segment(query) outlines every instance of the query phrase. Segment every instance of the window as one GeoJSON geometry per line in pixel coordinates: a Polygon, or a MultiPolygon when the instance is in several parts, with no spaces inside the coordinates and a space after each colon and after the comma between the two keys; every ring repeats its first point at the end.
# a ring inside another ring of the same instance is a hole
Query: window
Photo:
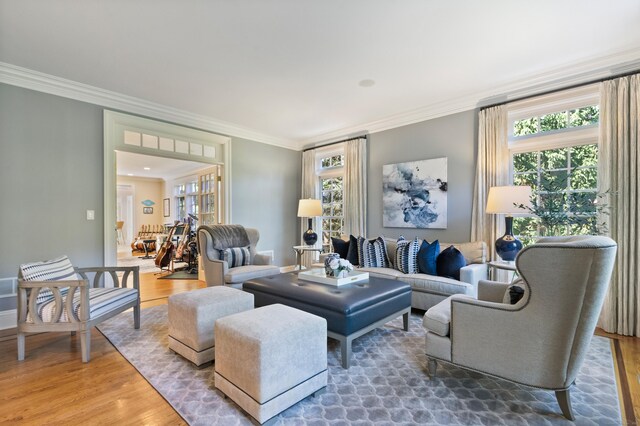
{"type": "Polygon", "coordinates": [[[332,237],[338,238],[343,234],[344,224],[344,205],[343,201],[344,179],[344,160],[343,145],[336,146],[332,146],[330,150],[319,150],[316,156],[317,172],[319,178],[319,182],[323,213],[321,219],[322,248],[325,252],[330,251],[332,237]]]}
{"type": "Polygon", "coordinates": [[[598,143],[599,101],[597,91],[593,86],[578,89],[526,102],[522,105],[509,106],[509,148],[511,156],[511,173],[513,185],[531,185],[534,197],[533,203],[538,212],[538,217],[514,217],[514,232],[526,246],[542,235],[576,235],[597,233],[596,202],[598,198],[598,143]]]}
{"type": "Polygon", "coordinates": [[[189,182],[176,185],[174,189],[176,214],[176,220],[185,221],[189,213],[190,214],[198,215],[198,182],[194,180],[189,182]]]}

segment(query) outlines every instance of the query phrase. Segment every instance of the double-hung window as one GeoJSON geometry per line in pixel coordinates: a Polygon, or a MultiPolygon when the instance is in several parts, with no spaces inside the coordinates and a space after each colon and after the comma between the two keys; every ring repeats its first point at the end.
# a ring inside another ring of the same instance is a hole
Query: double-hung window
{"type": "Polygon", "coordinates": [[[536,203],[547,220],[531,217],[514,218],[514,232],[526,245],[542,235],[567,235],[592,234],[597,232],[596,204],[598,189],[598,147],[599,99],[597,86],[593,85],[511,104],[508,108],[510,168],[511,181],[515,185],[528,185],[532,187],[536,203]],[[569,224],[562,220],[554,220],[561,217],[573,217],[569,224]]]}
{"type": "Polygon", "coordinates": [[[321,230],[323,251],[330,251],[331,243],[331,237],[339,238],[343,234],[344,222],[344,148],[343,144],[339,144],[326,149],[319,148],[316,154],[316,169],[318,177],[319,192],[321,197],[322,205],[321,230]]]}

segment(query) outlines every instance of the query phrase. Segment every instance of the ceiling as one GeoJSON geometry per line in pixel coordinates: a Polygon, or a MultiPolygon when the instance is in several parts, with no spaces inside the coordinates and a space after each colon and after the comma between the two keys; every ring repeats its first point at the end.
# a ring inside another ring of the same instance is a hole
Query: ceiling
{"type": "Polygon", "coordinates": [[[116,151],[117,176],[124,176],[162,179],[169,180],[194,174],[198,171],[211,166],[210,164],[182,160],[155,156],[151,156],[128,152],[116,151]]]}
{"type": "Polygon", "coordinates": [[[489,0],[485,1],[387,0],[272,0],[202,1],[0,0],[0,61],[168,107],[178,115],[193,114],[226,126],[253,132],[256,140],[297,147],[359,132],[379,130],[461,110],[524,93],[604,75],[611,75],[640,66],[640,2],[636,0],[489,0]]]}

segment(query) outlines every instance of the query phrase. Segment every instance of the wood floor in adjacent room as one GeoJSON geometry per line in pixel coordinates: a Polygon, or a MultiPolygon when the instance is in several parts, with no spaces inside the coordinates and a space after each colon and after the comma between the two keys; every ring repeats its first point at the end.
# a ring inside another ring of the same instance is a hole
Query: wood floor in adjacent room
{"type": "MultiPolygon", "coordinates": [[[[0,424],[57,424],[180,425],[185,423],[173,409],[95,328],[92,333],[91,361],[86,364],[81,362],[79,336],[71,336],[67,333],[44,333],[27,337],[27,349],[25,361],[17,362],[15,330],[0,332],[0,424]]],[[[626,381],[630,392],[622,396],[622,408],[635,413],[635,418],[640,420],[640,339],[599,333],[617,340],[618,353],[616,367],[619,384],[626,381]]],[[[169,295],[204,287],[205,283],[195,280],[157,280],[153,274],[141,274],[141,291],[142,309],[165,303],[169,295]]],[[[623,411],[623,419],[633,417],[623,411]]]]}

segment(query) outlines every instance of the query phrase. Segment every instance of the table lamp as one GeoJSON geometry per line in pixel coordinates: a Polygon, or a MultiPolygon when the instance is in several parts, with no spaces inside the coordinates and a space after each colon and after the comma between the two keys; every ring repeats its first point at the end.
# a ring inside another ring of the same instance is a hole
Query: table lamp
{"type": "Polygon", "coordinates": [[[522,248],[522,243],[513,234],[513,215],[524,215],[530,213],[526,206],[531,206],[531,187],[527,186],[499,186],[490,188],[486,208],[486,213],[493,214],[505,214],[505,234],[495,242],[495,249],[500,258],[505,261],[513,261],[518,253],[522,248]],[[521,204],[525,208],[520,208],[521,204]]]}
{"type": "Polygon", "coordinates": [[[299,202],[297,217],[308,217],[308,228],[303,234],[303,240],[306,245],[314,245],[317,241],[318,237],[316,233],[314,232],[312,224],[312,217],[322,216],[322,210],[321,201],[316,199],[301,199],[299,202]]]}

